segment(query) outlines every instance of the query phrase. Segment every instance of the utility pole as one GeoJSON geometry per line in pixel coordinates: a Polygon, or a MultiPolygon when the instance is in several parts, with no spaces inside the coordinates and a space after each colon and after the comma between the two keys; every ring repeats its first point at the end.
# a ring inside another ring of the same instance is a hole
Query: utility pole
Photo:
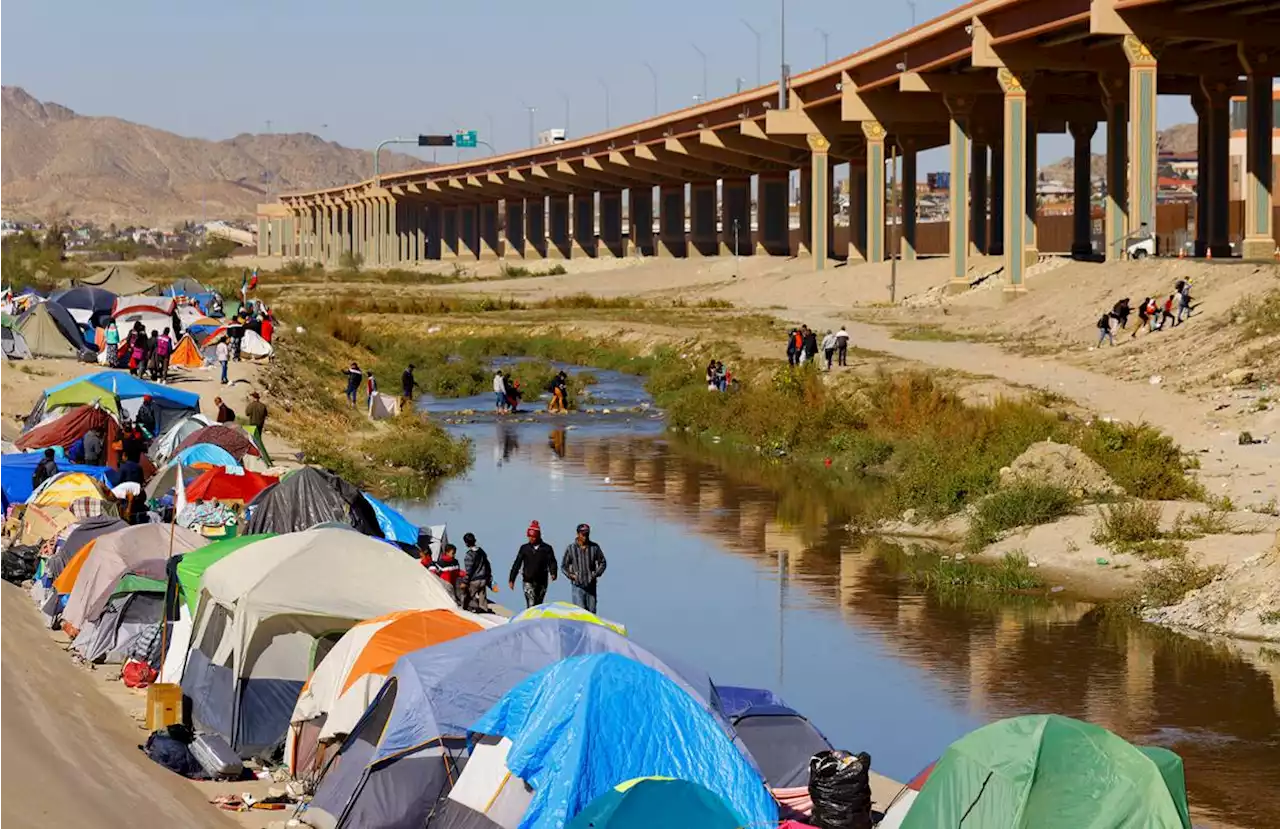
{"type": "Polygon", "coordinates": [[[823,46],[823,61],[824,65],[829,63],[829,32],[819,28],[815,30],[822,36],[823,46]]]}
{"type": "Polygon", "coordinates": [[[650,63],[646,61],[644,65],[650,73],[653,87],[653,113],[656,117],[659,113],[658,77],[656,71],[650,63]]]}
{"type": "Polygon", "coordinates": [[[786,44],[785,38],[786,28],[785,24],[786,12],[786,0],[780,0],[780,67],[779,90],[779,110],[785,110],[787,106],[787,79],[788,71],[785,48],[786,44]]]}
{"type": "Polygon", "coordinates": [[[891,245],[890,255],[891,259],[890,304],[896,304],[896,287],[898,254],[901,246],[902,224],[902,218],[899,214],[899,207],[897,173],[897,155],[898,147],[896,137],[891,147],[890,171],[891,175],[890,186],[891,190],[890,197],[891,201],[890,214],[893,218],[894,224],[894,231],[891,235],[891,245]]]}
{"type": "Polygon", "coordinates": [[[564,125],[563,127],[565,134],[566,141],[568,139],[570,132],[570,128],[569,124],[570,120],[570,101],[569,97],[566,93],[560,92],[561,96],[564,102],[564,125]]]}
{"type": "Polygon", "coordinates": [[[535,128],[535,119],[536,107],[523,104],[528,113],[529,119],[529,147],[535,146],[536,137],[535,128]]]}
{"type": "Polygon", "coordinates": [[[702,64],[702,87],[701,98],[704,103],[708,100],[708,84],[707,80],[708,74],[708,58],[706,53],[696,44],[691,44],[700,57],[702,64]]]}
{"type": "Polygon", "coordinates": [[[761,65],[762,49],[762,33],[749,22],[745,19],[741,19],[742,24],[752,33],[755,39],[755,61],[756,85],[761,87],[762,83],[761,65]]]}
{"type": "Polygon", "coordinates": [[[598,77],[597,79],[601,86],[604,92],[606,130],[611,129],[610,98],[610,90],[608,85],[603,78],[598,77]]]}

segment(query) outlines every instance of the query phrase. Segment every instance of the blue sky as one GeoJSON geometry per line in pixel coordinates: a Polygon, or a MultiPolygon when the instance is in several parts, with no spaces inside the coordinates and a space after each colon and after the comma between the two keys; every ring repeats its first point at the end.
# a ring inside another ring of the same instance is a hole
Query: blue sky
{"type": "MultiPolygon", "coordinates": [[[[218,139],[252,131],[312,132],[349,146],[369,147],[390,136],[475,128],[502,152],[528,143],[529,118],[525,105],[537,107],[536,129],[564,126],[564,96],[569,96],[571,136],[605,128],[605,83],[614,126],[651,115],[654,89],[646,60],[658,73],[659,104],[664,110],[687,105],[702,87],[702,64],[694,43],[706,53],[710,95],[732,92],[739,77],[750,87],[756,80],[755,39],[743,19],[762,32],[762,73],[766,80],[778,74],[779,3],[775,0],[650,0],[644,3],[561,0],[539,3],[491,0],[346,2],[281,0],[161,1],[13,0],[4,7],[0,72],[4,84],[22,86],[39,99],[55,101],[84,114],[112,115],[187,135],[218,139]]],[[[905,0],[790,0],[787,11],[787,58],[796,72],[822,64],[825,29],[832,60],[908,28],[912,14],[905,0]]],[[[1191,110],[1185,99],[1161,98],[1161,124],[1190,120],[1191,110]]],[[[1041,160],[1053,160],[1069,152],[1069,139],[1047,136],[1041,139],[1041,160]]],[[[950,0],[919,0],[915,11],[922,22],[958,5],[950,0]]],[[[943,166],[943,158],[922,159],[921,172],[943,166]]]]}

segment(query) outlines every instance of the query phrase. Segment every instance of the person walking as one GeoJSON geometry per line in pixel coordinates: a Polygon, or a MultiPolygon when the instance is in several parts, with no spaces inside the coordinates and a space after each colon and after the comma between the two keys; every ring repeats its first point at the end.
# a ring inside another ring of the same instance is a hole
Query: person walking
{"type": "Polygon", "coordinates": [[[1175,294],[1170,294],[1162,307],[1161,311],[1160,322],[1158,328],[1162,331],[1167,320],[1172,325],[1177,325],[1177,318],[1175,314],[1175,294]]]}
{"type": "Polygon", "coordinates": [[[821,347],[825,359],[827,372],[831,371],[836,347],[836,336],[833,331],[828,330],[823,338],[821,347]]]}
{"type": "Polygon", "coordinates": [[[51,448],[45,448],[42,459],[38,464],[33,472],[32,481],[33,489],[38,488],[47,480],[58,474],[59,470],[56,461],[55,451],[51,448]]]}
{"type": "Polygon", "coordinates": [[[836,334],[837,360],[838,365],[842,367],[847,367],[847,356],[849,340],[850,338],[845,326],[843,324],[836,334]]]}
{"type": "Polygon", "coordinates": [[[250,425],[250,435],[258,449],[263,461],[269,466],[273,464],[265,446],[263,434],[268,413],[267,407],[261,402],[259,393],[255,391],[250,394],[251,401],[246,407],[246,416],[250,425]]]}
{"type": "Polygon", "coordinates": [[[402,389],[401,406],[406,409],[412,406],[414,391],[417,385],[416,379],[414,375],[415,364],[411,363],[405,369],[401,376],[402,389]]]}
{"type": "MultiPolygon", "coordinates": [[[[452,544],[445,544],[442,548],[439,558],[427,567],[449,586],[455,604],[461,605],[462,593],[461,595],[463,573],[461,567],[456,558],[456,546],[452,544]]],[[[429,558],[429,549],[423,554],[429,558]]]]}
{"type": "Polygon", "coordinates": [[[158,414],[152,396],[148,394],[143,396],[142,402],[134,416],[134,424],[141,427],[149,438],[154,437],[158,434],[158,414]]]}
{"type": "Polygon", "coordinates": [[[1145,297],[1137,307],[1138,321],[1133,332],[1131,334],[1131,338],[1135,338],[1141,330],[1148,327],[1149,323],[1149,306],[1151,301],[1151,297],[1145,297]]]}
{"type": "Polygon", "coordinates": [[[1130,298],[1126,297],[1116,303],[1111,311],[1111,315],[1116,321],[1120,330],[1127,330],[1127,323],[1131,312],[1130,303],[1130,298]]]}
{"type": "Polygon", "coordinates": [[[816,359],[818,352],[818,342],[816,332],[809,329],[805,325],[804,329],[805,333],[804,342],[804,357],[806,362],[811,362],[816,359]]]}
{"type": "Polygon", "coordinates": [[[106,325],[105,334],[105,346],[108,357],[108,367],[113,368],[118,367],[119,357],[120,336],[117,326],[113,323],[106,325]]]}
{"type": "Polygon", "coordinates": [[[372,412],[372,405],[374,397],[378,392],[378,387],[376,379],[372,371],[366,373],[366,403],[372,412]]]}
{"type": "Polygon", "coordinates": [[[221,377],[220,382],[223,386],[228,384],[228,366],[230,354],[226,338],[224,337],[218,340],[215,351],[215,357],[220,366],[221,377]]]}
{"type": "Polygon", "coordinates": [[[213,402],[217,410],[216,419],[216,423],[221,424],[234,423],[236,419],[236,413],[225,403],[221,397],[215,397],[213,402]]]}
{"type": "Polygon", "coordinates": [[[787,351],[789,364],[793,366],[798,365],[802,362],[803,356],[803,334],[800,329],[794,328],[789,332],[788,339],[788,346],[787,351]]]}
{"type": "Polygon", "coordinates": [[[173,345],[173,341],[170,335],[170,328],[166,327],[156,341],[156,371],[158,382],[167,383],[167,378],[173,345]]]}
{"type": "Polygon", "coordinates": [[[590,526],[584,522],[577,526],[575,540],[568,545],[564,551],[561,568],[572,587],[572,602],[591,613],[595,613],[597,608],[597,587],[599,578],[605,573],[607,562],[601,548],[590,539],[590,526]]]}
{"type": "Polygon", "coordinates": [[[504,378],[501,369],[497,369],[494,374],[492,386],[495,397],[495,411],[500,414],[507,412],[507,392],[504,378]]]}
{"type": "Polygon", "coordinates": [[[346,388],[345,393],[350,405],[354,408],[357,404],[357,396],[359,387],[363,379],[364,375],[357,363],[353,361],[344,373],[346,378],[346,388]]]}
{"type": "Polygon", "coordinates": [[[1097,320],[1097,325],[1099,332],[1098,346],[1100,347],[1104,340],[1109,340],[1113,347],[1115,343],[1111,329],[1111,313],[1105,313],[1097,320]]]}
{"type": "Polygon", "coordinates": [[[521,574],[523,581],[523,590],[527,608],[542,604],[545,598],[549,582],[557,580],[558,572],[553,548],[542,539],[539,521],[531,521],[526,533],[528,541],[520,547],[509,573],[509,588],[514,590],[516,575],[521,574]]]}
{"type": "Polygon", "coordinates": [[[1178,296],[1178,305],[1177,318],[1174,324],[1179,324],[1185,319],[1189,319],[1191,312],[1191,307],[1190,280],[1179,280],[1175,286],[1178,296]]]}
{"type": "Polygon", "coordinates": [[[562,414],[567,413],[567,407],[565,403],[567,392],[567,375],[563,370],[558,372],[551,382],[549,391],[550,390],[552,397],[547,409],[548,413],[557,413],[562,414]]]}
{"type": "Polygon", "coordinates": [[[464,558],[464,566],[466,582],[463,598],[462,609],[478,613],[491,613],[487,591],[493,589],[492,566],[486,551],[477,544],[476,536],[469,532],[462,537],[467,549],[464,558]]]}
{"type": "Polygon", "coordinates": [[[85,465],[98,466],[103,465],[104,455],[104,444],[101,431],[96,427],[87,431],[83,439],[83,456],[85,465]]]}

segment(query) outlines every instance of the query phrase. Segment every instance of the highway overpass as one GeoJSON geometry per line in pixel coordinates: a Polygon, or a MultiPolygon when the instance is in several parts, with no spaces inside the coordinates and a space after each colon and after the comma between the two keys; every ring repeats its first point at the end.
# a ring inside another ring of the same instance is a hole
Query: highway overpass
{"type": "MultiPolygon", "coordinates": [[[[684,257],[733,253],[736,225],[738,254],[807,256],[820,271],[835,257],[879,263],[889,255],[885,166],[891,147],[902,155],[905,180],[915,182],[918,152],[948,146],[951,172],[949,251],[956,283],[969,282],[973,252],[1003,255],[1006,289],[1021,291],[1025,269],[1037,256],[1035,201],[1037,135],[1069,132],[1076,142],[1076,247],[1089,250],[1089,152],[1094,132],[1105,131],[1107,154],[1105,256],[1122,256],[1127,236],[1155,226],[1157,95],[1189,95],[1199,116],[1197,253],[1228,256],[1229,101],[1233,95],[1248,95],[1244,255],[1269,259],[1275,249],[1272,84],[1280,58],[1280,4],[1271,0],[976,0],[869,48],[791,78],[782,107],[776,83],[565,143],[395,174],[320,191],[285,194],[259,211],[259,253],[336,264],[349,252],[375,268],[425,260],[527,259],[642,255],[684,257]],[[851,165],[850,250],[833,251],[832,166],[851,165]],[[789,228],[788,176],[798,169],[801,183],[799,240],[793,245],[789,228]]],[[[904,188],[902,256],[913,259],[916,227],[914,189],[904,188]]]]}

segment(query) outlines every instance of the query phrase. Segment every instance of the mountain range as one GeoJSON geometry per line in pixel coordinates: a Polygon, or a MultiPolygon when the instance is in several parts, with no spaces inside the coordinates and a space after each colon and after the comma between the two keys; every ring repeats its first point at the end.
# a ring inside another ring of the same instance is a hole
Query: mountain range
{"type": "MultiPolygon", "coordinates": [[[[243,134],[221,141],[192,138],[110,117],[84,116],[53,102],[41,102],[19,87],[3,86],[0,116],[0,160],[4,218],[47,221],[68,219],[167,228],[183,220],[252,218],[257,204],[268,200],[268,194],[333,186],[370,177],[372,163],[370,150],[348,148],[308,133],[243,134]]],[[[426,166],[426,162],[409,155],[384,151],[380,161],[385,172],[426,166]]]]}

